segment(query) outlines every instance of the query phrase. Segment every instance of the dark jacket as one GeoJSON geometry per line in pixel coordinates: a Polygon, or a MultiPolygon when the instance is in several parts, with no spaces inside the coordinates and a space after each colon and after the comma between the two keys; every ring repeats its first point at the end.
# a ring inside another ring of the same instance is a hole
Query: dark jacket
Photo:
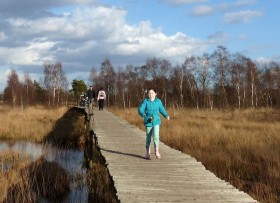
{"type": "Polygon", "coordinates": [[[95,91],[90,89],[87,91],[87,97],[90,99],[94,99],[95,97],[95,91]]]}

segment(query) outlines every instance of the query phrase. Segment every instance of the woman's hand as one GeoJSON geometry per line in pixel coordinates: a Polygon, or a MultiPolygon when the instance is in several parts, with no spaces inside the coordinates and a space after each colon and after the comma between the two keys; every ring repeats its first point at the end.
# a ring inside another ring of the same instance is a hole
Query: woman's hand
{"type": "Polygon", "coordinates": [[[169,120],[170,120],[170,119],[169,115],[166,119],[169,120]]]}

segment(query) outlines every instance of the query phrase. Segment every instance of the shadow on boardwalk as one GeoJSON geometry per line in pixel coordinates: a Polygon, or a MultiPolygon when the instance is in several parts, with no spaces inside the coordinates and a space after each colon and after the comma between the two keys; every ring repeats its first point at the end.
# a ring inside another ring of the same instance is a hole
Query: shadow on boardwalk
{"type": "Polygon", "coordinates": [[[122,155],[129,156],[142,159],[147,159],[143,156],[137,155],[138,154],[126,153],[118,151],[111,150],[103,148],[99,148],[102,150],[110,153],[118,154],[122,155]]]}
{"type": "Polygon", "coordinates": [[[139,154],[145,154],[145,132],[133,126],[105,110],[106,111],[94,111],[95,116],[94,125],[94,130],[96,134],[101,153],[105,160],[108,169],[116,188],[118,198],[122,203],[139,202],[178,202],[221,203],[230,202],[241,203],[258,202],[247,194],[237,189],[228,183],[218,178],[204,167],[200,162],[190,156],[173,149],[162,143],[160,143],[162,157],[159,161],[155,158],[148,160],[139,154]]]}

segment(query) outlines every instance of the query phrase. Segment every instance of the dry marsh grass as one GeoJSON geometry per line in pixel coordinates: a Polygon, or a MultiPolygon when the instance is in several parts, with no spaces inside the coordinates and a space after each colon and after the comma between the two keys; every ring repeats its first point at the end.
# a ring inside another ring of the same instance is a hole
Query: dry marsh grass
{"type": "Polygon", "coordinates": [[[49,109],[43,106],[29,107],[23,110],[21,108],[15,107],[11,108],[10,106],[0,105],[0,140],[10,140],[8,141],[17,140],[26,140],[36,142],[41,142],[44,137],[51,131],[54,126],[55,122],[67,111],[67,107],[62,107],[54,109],[49,109]]]}
{"type": "MultiPolygon", "coordinates": [[[[99,151],[96,147],[94,148],[89,140],[92,140],[92,131],[88,138],[89,133],[85,128],[84,112],[75,108],[68,109],[65,107],[54,109],[49,109],[40,106],[32,107],[23,110],[19,108],[11,108],[7,106],[0,106],[0,141],[5,140],[12,143],[18,140],[25,140],[35,142],[47,142],[63,148],[80,148],[85,150],[85,164],[88,169],[87,175],[88,197],[90,202],[118,202],[112,181],[104,160],[99,151]]],[[[13,167],[9,171],[0,170],[0,202],[39,202],[39,199],[43,197],[54,202],[62,202],[58,200],[63,197],[69,190],[70,179],[68,173],[55,162],[46,162],[43,158],[33,163],[29,159],[23,160],[18,153],[11,153],[6,151],[0,153],[0,163],[12,163],[13,167]]]]}
{"type": "MultiPolygon", "coordinates": [[[[55,198],[52,195],[61,195],[69,190],[69,183],[67,175],[65,171],[55,163],[52,163],[40,160],[34,163],[30,161],[27,155],[9,151],[0,152],[1,169],[0,174],[0,191],[2,191],[0,195],[0,202],[36,202],[41,197],[55,198]],[[9,170],[4,170],[4,164],[13,165],[9,170]],[[39,188],[43,188],[44,191],[38,191],[39,188]],[[57,182],[61,182],[60,186],[57,182]],[[63,181],[60,180],[63,176],[63,181]]],[[[8,141],[12,143],[19,140],[24,140],[34,142],[42,142],[45,137],[51,132],[52,132],[57,120],[61,118],[67,110],[66,106],[54,109],[49,109],[45,107],[41,106],[30,107],[23,109],[16,107],[12,107],[4,105],[0,105],[0,140],[8,141]]]]}
{"type": "Polygon", "coordinates": [[[7,172],[0,171],[0,178],[1,182],[0,189],[1,192],[0,197],[0,202],[29,202],[39,202],[40,197],[43,197],[49,200],[56,200],[62,197],[69,192],[70,178],[68,173],[60,166],[54,162],[48,162],[44,159],[40,159],[35,162],[31,162],[27,158],[26,160],[17,162],[12,169],[7,172]]]}
{"type": "MultiPolygon", "coordinates": [[[[241,110],[217,111],[198,110],[184,109],[167,109],[172,118],[169,122],[162,118],[160,137],[161,141],[174,148],[192,156],[203,163],[205,167],[214,173],[219,177],[229,182],[241,190],[245,191],[260,202],[264,202],[275,203],[280,201],[280,146],[280,111],[275,109],[241,110]]],[[[124,110],[111,108],[111,111],[126,120],[144,130],[143,122],[141,118],[138,114],[136,108],[124,110]]]]}
{"type": "Polygon", "coordinates": [[[21,157],[19,153],[15,152],[12,152],[8,150],[7,150],[0,153],[0,163],[1,167],[0,174],[0,192],[1,190],[0,197],[0,203],[1,201],[2,203],[8,194],[8,190],[11,185],[12,181],[15,184],[17,184],[20,177],[20,174],[14,172],[14,168],[23,168],[31,161],[27,158],[29,157],[21,157]],[[4,164],[9,164],[7,165],[13,166],[12,170],[8,170],[8,169],[4,167],[4,164]]]}

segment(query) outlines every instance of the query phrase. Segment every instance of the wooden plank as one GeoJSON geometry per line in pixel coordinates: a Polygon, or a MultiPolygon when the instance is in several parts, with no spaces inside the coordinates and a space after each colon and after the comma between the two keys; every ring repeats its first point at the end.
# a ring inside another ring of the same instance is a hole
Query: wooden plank
{"type": "Polygon", "coordinates": [[[179,151],[175,150],[160,142],[159,148],[162,157],[159,161],[152,153],[151,161],[144,158],[145,152],[145,133],[138,128],[117,117],[111,113],[105,110],[101,111],[94,110],[94,130],[97,136],[99,146],[104,157],[110,174],[114,182],[117,192],[118,199],[122,202],[203,202],[239,202],[258,202],[247,194],[237,189],[225,181],[218,178],[212,173],[204,168],[202,164],[192,157],[179,151]]]}

